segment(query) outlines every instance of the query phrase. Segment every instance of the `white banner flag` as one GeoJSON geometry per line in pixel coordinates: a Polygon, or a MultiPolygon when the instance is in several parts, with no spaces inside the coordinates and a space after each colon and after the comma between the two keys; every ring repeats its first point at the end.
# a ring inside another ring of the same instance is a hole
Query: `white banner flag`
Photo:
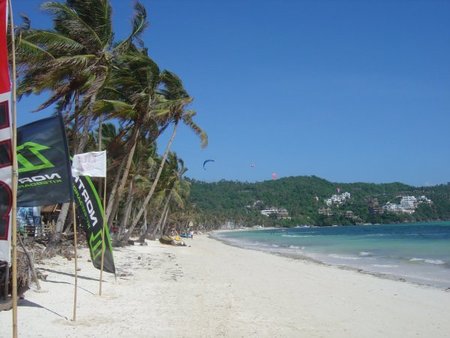
{"type": "Polygon", "coordinates": [[[106,177],[106,151],[101,151],[97,152],[91,152],[73,155],[72,168],[72,176],[79,176],[102,177],[106,177]]]}

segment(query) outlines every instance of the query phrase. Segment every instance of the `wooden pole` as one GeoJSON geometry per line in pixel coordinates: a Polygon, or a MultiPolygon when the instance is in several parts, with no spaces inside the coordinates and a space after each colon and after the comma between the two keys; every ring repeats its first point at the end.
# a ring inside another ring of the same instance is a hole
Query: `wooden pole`
{"type": "MultiPolygon", "coordinates": [[[[105,251],[104,242],[104,231],[105,219],[105,215],[103,215],[103,219],[104,219],[102,227],[102,244],[101,265],[100,273],[99,288],[99,294],[101,297],[102,291],[102,277],[103,273],[104,257],[104,249],[105,251]]],[[[102,151],[102,116],[100,116],[99,119],[98,141],[98,151],[102,151]]],[[[101,195],[102,192],[102,188],[103,190],[103,208],[105,212],[106,208],[105,210],[106,190],[106,176],[105,178],[105,183],[103,186],[103,182],[101,179],[99,189],[101,195]]]]}
{"type": "Polygon", "coordinates": [[[16,71],[15,48],[14,23],[11,0],[8,0],[8,8],[10,23],[12,53],[11,51],[12,58],[12,73],[11,77],[12,85],[12,104],[11,108],[12,116],[12,158],[13,166],[12,189],[12,200],[11,221],[12,227],[11,231],[12,263],[12,300],[13,304],[12,313],[13,330],[12,334],[13,338],[18,338],[18,333],[17,320],[18,316],[17,305],[17,221],[16,217],[17,211],[17,195],[18,173],[18,169],[16,152],[17,144],[17,135],[16,131],[17,127],[16,114],[16,103],[17,99],[16,94],[16,71]]]}
{"type": "Polygon", "coordinates": [[[106,216],[105,212],[106,208],[106,175],[104,180],[103,201],[103,210],[104,214],[103,217],[102,238],[102,244],[101,265],[100,273],[99,292],[100,297],[102,294],[102,280],[104,264],[104,256],[106,247],[105,244],[105,238],[106,220],[106,216]]]}
{"type": "Polygon", "coordinates": [[[77,262],[77,233],[76,212],[75,203],[73,200],[72,204],[73,212],[72,211],[73,216],[74,232],[74,253],[75,257],[74,260],[75,270],[74,277],[75,275],[74,290],[74,295],[73,316],[73,321],[76,321],[76,315],[77,295],[77,273],[78,269],[77,262]]]}

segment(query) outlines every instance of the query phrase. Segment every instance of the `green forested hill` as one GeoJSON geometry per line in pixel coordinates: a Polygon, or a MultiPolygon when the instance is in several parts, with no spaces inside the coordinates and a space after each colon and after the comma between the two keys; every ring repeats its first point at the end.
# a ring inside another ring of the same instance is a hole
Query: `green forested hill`
{"type": "Polygon", "coordinates": [[[221,225],[227,222],[248,226],[257,225],[279,225],[292,226],[300,224],[323,225],[339,224],[382,223],[450,219],[450,185],[442,185],[430,187],[416,187],[398,183],[381,184],[359,183],[333,183],[315,176],[285,177],[278,180],[250,183],[231,181],[222,181],[211,183],[191,180],[191,194],[190,201],[193,206],[198,222],[215,226],[221,225]],[[403,196],[413,196],[417,198],[424,196],[429,199],[432,203],[419,203],[413,213],[397,212],[388,212],[382,208],[389,202],[397,205],[403,196]],[[339,195],[346,191],[352,196],[340,205],[334,204],[328,206],[325,201],[335,194],[339,195]],[[270,208],[287,209],[288,217],[273,214],[269,216],[262,215],[261,210],[270,208]]]}

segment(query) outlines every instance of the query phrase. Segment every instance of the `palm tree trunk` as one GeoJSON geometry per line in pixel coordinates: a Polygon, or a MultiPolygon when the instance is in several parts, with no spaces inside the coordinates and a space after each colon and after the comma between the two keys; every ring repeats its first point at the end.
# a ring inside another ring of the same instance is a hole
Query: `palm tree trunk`
{"type": "Polygon", "coordinates": [[[130,229],[124,237],[124,241],[128,240],[138,223],[142,215],[154,193],[163,169],[166,160],[175,137],[178,124],[178,122],[176,122],[171,136],[166,147],[163,157],[156,176],[154,181],[149,192],[146,197],[137,215],[133,221],[130,229]]]}
{"type": "MultiPolygon", "coordinates": [[[[156,238],[157,233],[158,235],[159,228],[160,230],[164,219],[164,216],[169,206],[170,201],[172,196],[172,190],[166,198],[164,204],[159,221],[158,221],[157,225],[153,230],[152,234],[151,235],[152,238],[156,238]]],[[[150,232],[149,228],[146,232],[150,232]]]]}
{"type": "Polygon", "coordinates": [[[151,238],[155,239],[158,233],[160,233],[159,229],[160,230],[164,221],[166,213],[167,213],[168,207],[168,205],[170,204],[166,203],[161,213],[160,218],[157,224],[152,233],[151,238]]]}
{"type": "Polygon", "coordinates": [[[122,178],[119,185],[116,189],[112,189],[109,197],[109,201],[106,212],[106,217],[109,224],[114,220],[112,219],[115,215],[112,216],[113,206],[118,199],[119,202],[123,192],[124,188],[127,181],[132,162],[137,144],[138,137],[139,135],[139,131],[137,127],[133,132],[131,147],[129,152],[125,169],[123,173],[122,178]]]}
{"type": "Polygon", "coordinates": [[[122,216],[121,220],[119,224],[119,235],[123,234],[126,228],[126,224],[128,219],[129,219],[132,209],[133,202],[134,200],[134,196],[132,195],[133,185],[133,181],[131,181],[128,191],[128,197],[127,202],[125,207],[125,211],[122,216]]]}
{"type": "Polygon", "coordinates": [[[84,123],[83,128],[83,132],[77,148],[75,153],[82,153],[85,149],[89,139],[90,124],[92,120],[93,116],[93,109],[96,99],[97,94],[96,96],[95,94],[91,96],[87,109],[87,114],[86,114],[84,123]]]}
{"type": "Polygon", "coordinates": [[[166,225],[170,209],[169,205],[168,205],[162,225],[160,229],[160,234],[161,236],[164,232],[166,225]]]}
{"type": "MultiPolygon", "coordinates": [[[[110,194],[108,201],[108,205],[107,208],[109,208],[109,205],[115,203],[113,202],[115,201],[110,199],[112,198],[114,199],[114,197],[118,188],[121,176],[121,172],[122,173],[126,163],[126,157],[123,157],[119,166],[118,170],[116,171],[116,175],[114,179],[110,194]]],[[[109,224],[110,224],[108,217],[106,217],[108,225],[109,224]]]]}
{"type": "MultiPolygon", "coordinates": [[[[147,227],[146,231],[142,233],[140,238],[139,240],[140,242],[147,238],[148,239],[155,240],[154,233],[155,233],[155,229],[159,226],[162,220],[162,216],[157,214],[157,210],[161,209],[162,201],[158,206],[153,209],[154,210],[153,215],[151,219],[150,226],[147,227]]],[[[163,211],[160,212],[163,213],[163,211]]]]}
{"type": "Polygon", "coordinates": [[[89,126],[92,119],[92,117],[90,116],[86,116],[85,119],[83,127],[83,132],[77,147],[76,148],[76,153],[82,153],[85,149],[89,139],[89,126]]]}
{"type": "Polygon", "coordinates": [[[147,218],[147,209],[145,209],[143,217],[144,217],[144,221],[143,225],[141,229],[140,237],[139,238],[139,242],[143,244],[145,241],[146,236],[148,227],[147,218]]]}
{"type": "Polygon", "coordinates": [[[52,241],[56,241],[57,242],[60,240],[61,234],[64,228],[64,226],[70,207],[70,203],[66,203],[62,204],[60,212],[57,221],[55,229],[55,234],[52,239],[52,241]]]}

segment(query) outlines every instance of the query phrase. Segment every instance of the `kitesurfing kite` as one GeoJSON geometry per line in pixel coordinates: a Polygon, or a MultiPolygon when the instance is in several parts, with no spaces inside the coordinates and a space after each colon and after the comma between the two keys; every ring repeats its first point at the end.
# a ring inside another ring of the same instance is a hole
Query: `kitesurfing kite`
{"type": "Polygon", "coordinates": [[[203,164],[203,169],[206,170],[206,164],[209,162],[214,162],[216,161],[212,159],[208,159],[204,161],[203,164]]]}

